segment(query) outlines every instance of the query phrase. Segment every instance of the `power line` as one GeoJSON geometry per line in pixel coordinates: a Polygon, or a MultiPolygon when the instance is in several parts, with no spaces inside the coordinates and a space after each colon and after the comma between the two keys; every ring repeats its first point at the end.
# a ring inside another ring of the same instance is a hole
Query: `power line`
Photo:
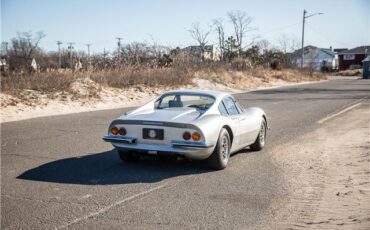
{"type": "Polygon", "coordinates": [[[107,43],[105,44],[110,43],[115,39],[111,39],[109,40],[101,40],[93,42],[90,43],[93,44],[98,44],[107,43]]]}
{"type": "Polygon", "coordinates": [[[309,28],[309,29],[322,37],[327,39],[328,41],[341,44],[349,47],[351,46],[350,44],[336,40],[334,40],[331,38],[325,35],[317,30],[311,26],[307,25],[309,28]]]}
{"type": "Polygon", "coordinates": [[[277,28],[266,32],[261,33],[258,35],[264,35],[270,33],[277,32],[291,27],[295,26],[299,24],[301,24],[301,22],[297,22],[297,23],[292,24],[282,27],[277,28]]]}

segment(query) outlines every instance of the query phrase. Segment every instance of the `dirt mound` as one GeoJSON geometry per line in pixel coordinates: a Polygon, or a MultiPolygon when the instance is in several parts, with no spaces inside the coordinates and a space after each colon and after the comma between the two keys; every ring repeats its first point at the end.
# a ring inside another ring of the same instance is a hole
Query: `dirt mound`
{"type": "Polygon", "coordinates": [[[101,92],[101,86],[97,83],[88,78],[81,78],[71,83],[70,88],[72,92],[78,95],[83,96],[96,95],[100,90],[101,92]]]}

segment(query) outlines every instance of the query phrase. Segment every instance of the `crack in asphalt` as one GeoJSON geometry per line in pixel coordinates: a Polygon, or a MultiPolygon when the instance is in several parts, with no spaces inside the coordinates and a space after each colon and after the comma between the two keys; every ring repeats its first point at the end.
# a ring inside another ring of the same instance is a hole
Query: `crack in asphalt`
{"type": "MultiPolygon", "coordinates": [[[[6,194],[1,194],[1,197],[5,197],[7,198],[19,200],[23,200],[34,201],[44,203],[50,203],[67,204],[84,205],[89,205],[92,203],[84,202],[73,202],[69,201],[53,200],[49,200],[37,199],[26,197],[19,197],[6,194]]],[[[92,202],[93,204],[99,206],[103,206],[95,202],[92,202]]]]}
{"type": "Polygon", "coordinates": [[[160,222],[154,222],[140,220],[140,221],[121,220],[121,219],[109,217],[104,217],[105,219],[110,220],[114,220],[114,221],[118,220],[122,222],[122,223],[131,224],[142,224],[149,225],[166,226],[171,226],[180,228],[181,227],[190,227],[191,225],[184,224],[180,223],[160,222]]]}
{"type": "Polygon", "coordinates": [[[172,184],[165,183],[163,184],[150,189],[136,194],[111,204],[100,209],[98,211],[92,212],[84,216],[79,217],[65,224],[58,227],[55,227],[55,229],[64,229],[69,227],[82,221],[99,215],[106,212],[111,209],[135,200],[138,198],[142,198],[154,192],[161,190],[168,189],[175,186],[180,183],[193,177],[194,176],[190,176],[188,177],[183,179],[172,184]]]}
{"type": "Polygon", "coordinates": [[[51,160],[57,160],[60,158],[56,158],[41,156],[35,155],[31,155],[15,154],[1,154],[2,157],[5,156],[23,157],[32,158],[50,159],[51,160]]]}

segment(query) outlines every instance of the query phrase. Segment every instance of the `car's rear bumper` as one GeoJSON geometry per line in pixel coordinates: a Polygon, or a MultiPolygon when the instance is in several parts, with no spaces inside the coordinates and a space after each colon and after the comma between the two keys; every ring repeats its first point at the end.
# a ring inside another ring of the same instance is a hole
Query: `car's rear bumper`
{"type": "Polygon", "coordinates": [[[176,140],[172,140],[171,145],[159,145],[151,144],[137,143],[135,138],[131,137],[117,137],[109,135],[103,137],[103,140],[107,142],[111,142],[113,146],[119,150],[125,151],[134,150],[132,151],[149,152],[151,153],[156,152],[165,152],[169,154],[181,155],[188,158],[197,159],[205,159],[209,157],[212,153],[214,148],[213,144],[200,143],[196,142],[189,142],[176,140]]]}
{"type": "Polygon", "coordinates": [[[107,142],[115,143],[119,143],[134,144],[136,142],[136,138],[132,137],[122,137],[107,135],[102,138],[102,139],[107,142]]]}

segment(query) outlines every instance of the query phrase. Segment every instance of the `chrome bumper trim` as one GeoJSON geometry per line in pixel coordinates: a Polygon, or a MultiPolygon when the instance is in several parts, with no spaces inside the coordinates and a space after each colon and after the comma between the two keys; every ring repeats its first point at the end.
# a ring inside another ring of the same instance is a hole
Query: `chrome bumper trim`
{"type": "Polygon", "coordinates": [[[195,142],[191,142],[181,141],[174,140],[171,142],[172,146],[177,147],[181,147],[198,148],[210,148],[214,146],[213,144],[208,144],[195,142]]]}
{"type": "Polygon", "coordinates": [[[123,143],[130,144],[134,144],[136,140],[136,138],[134,137],[125,137],[117,136],[107,135],[102,138],[102,139],[107,142],[123,143]]]}

